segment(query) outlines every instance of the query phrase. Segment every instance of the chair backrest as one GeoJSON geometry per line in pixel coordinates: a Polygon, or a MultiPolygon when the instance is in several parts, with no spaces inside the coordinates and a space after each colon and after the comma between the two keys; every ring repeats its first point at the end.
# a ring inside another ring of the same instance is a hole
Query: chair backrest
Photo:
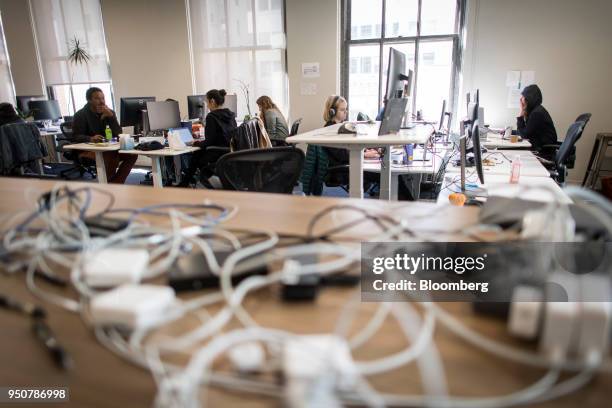
{"type": "Polygon", "coordinates": [[[265,127],[259,118],[255,118],[242,123],[239,127],[232,131],[230,145],[232,151],[235,152],[244,150],[266,148],[271,147],[271,143],[265,129],[265,127]]]}
{"type": "Polygon", "coordinates": [[[301,172],[304,161],[304,153],[300,149],[293,147],[279,147],[277,148],[253,149],[229,153],[221,157],[217,163],[216,173],[219,177],[225,189],[232,190],[291,194],[301,172]]]}
{"type": "Polygon", "coordinates": [[[292,124],[289,136],[292,136],[297,135],[299,128],[300,125],[302,121],[302,118],[300,118],[295,121],[292,124]]]}
{"type": "Polygon", "coordinates": [[[369,121],[370,119],[370,118],[367,114],[360,112],[357,115],[357,121],[369,121]]]}
{"type": "Polygon", "coordinates": [[[585,127],[588,122],[589,122],[592,115],[591,113],[585,113],[581,114],[576,118],[576,122],[581,121],[585,123],[585,127]]]}
{"type": "Polygon", "coordinates": [[[46,147],[42,142],[40,132],[36,125],[32,123],[20,122],[6,124],[0,127],[0,172],[3,174],[12,169],[25,163],[35,160],[41,159],[48,154],[46,147]]]}
{"type": "Polygon", "coordinates": [[[585,122],[581,121],[578,121],[571,124],[566,134],[566,136],[558,150],[556,155],[555,162],[557,169],[565,165],[565,163],[571,154],[576,143],[581,136],[584,130],[585,122]]]}

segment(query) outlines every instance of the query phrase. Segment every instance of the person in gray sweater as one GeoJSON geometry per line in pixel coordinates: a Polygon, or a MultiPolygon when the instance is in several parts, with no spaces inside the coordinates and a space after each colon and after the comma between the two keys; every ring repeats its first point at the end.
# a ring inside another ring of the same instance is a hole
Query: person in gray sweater
{"type": "Polygon", "coordinates": [[[278,108],[268,96],[260,96],[256,102],[260,111],[260,118],[264,121],[266,129],[271,140],[272,141],[279,141],[283,142],[289,135],[288,125],[286,120],[278,108]]]}

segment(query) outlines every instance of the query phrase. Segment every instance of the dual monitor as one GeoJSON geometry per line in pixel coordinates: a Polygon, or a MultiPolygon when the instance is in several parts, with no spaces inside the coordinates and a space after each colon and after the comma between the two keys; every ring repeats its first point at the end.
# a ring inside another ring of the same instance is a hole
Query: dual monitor
{"type": "MultiPolygon", "coordinates": [[[[173,100],[161,101],[156,101],[156,97],[123,97],[120,103],[121,127],[132,126],[136,127],[134,133],[140,133],[145,127],[151,130],[156,130],[180,127],[181,117],[178,102],[173,100]]],[[[207,113],[207,109],[205,95],[192,95],[187,97],[188,111],[189,119],[198,119],[203,120],[207,113]]],[[[225,106],[233,112],[237,112],[237,95],[227,95],[225,106]]]]}

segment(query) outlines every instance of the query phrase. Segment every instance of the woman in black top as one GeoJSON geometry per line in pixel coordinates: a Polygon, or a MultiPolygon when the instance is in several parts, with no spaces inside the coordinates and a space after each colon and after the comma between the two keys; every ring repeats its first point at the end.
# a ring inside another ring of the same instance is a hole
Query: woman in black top
{"type": "Polygon", "coordinates": [[[543,98],[540,88],[536,85],[529,85],[522,91],[520,116],[517,119],[517,124],[518,134],[522,137],[529,140],[532,145],[536,150],[540,151],[544,145],[557,143],[557,135],[553,121],[549,113],[542,105],[543,98]]]}
{"type": "MultiPolygon", "coordinates": [[[[197,169],[201,168],[211,161],[214,162],[216,158],[207,153],[207,147],[211,146],[222,147],[230,147],[231,132],[237,128],[236,117],[235,113],[224,107],[226,91],[213,89],[207,92],[206,97],[207,105],[209,112],[206,117],[205,122],[205,140],[194,142],[194,146],[202,148],[193,154],[188,168],[178,187],[188,187],[193,181],[194,176],[197,169]]],[[[205,174],[203,179],[209,178],[213,174],[205,174]]]]}

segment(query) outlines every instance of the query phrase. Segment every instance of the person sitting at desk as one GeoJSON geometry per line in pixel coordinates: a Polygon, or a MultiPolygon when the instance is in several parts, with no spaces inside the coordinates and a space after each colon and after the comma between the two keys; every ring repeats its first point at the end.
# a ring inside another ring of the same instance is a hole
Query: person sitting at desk
{"type": "MultiPolygon", "coordinates": [[[[521,137],[530,141],[535,150],[540,151],[544,145],[556,144],[557,140],[557,133],[552,119],[549,113],[542,105],[543,100],[542,93],[539,87],[534,84],[524,88],[520,101],[521,109],[520,115],[517,118],[517,132],[521,137]]],[[[548,156],[544,158],[550,159],[548,156]]]]}
{"type": "MultiPolygon", "coordinates": [[[[101,143],[106,141],[105,136],[105,132],[107,125],[111,130],[115,139],[122,131],[115,114],[105,103],[105,97],[103,92],[100,88],[92,87],[86,91],[87,104],[74,115],[72,126],[72,134],[69,138],[70,142],[75,143],[101,143]]],[[[137,159],[136,155],[121,154],[116,151],[103,152],[104,164],[109,183],[123,184],[127,178],[137,159]]],[[[91,151],[88,151],[79,153],[79,158],[83,158],[95,160],[95,153],[91,151]]]]}
{"type": "MultiPolygon", "coordinates": [[[[237,128],[236,117],[235,113],[224,107],[226,92],[224,89],[218,90],[214,89],[206,92],[206,101],[209,112],[206,117],[205,122],[205,140],[201,141],[195,141],[193,145],[202,149],[193,153],[188,167],[180,183],[175,186],[180,187],[188,187],[194,180],[194,176],[198,168],[204,171],[203,167],[208,163],[216,161],[218,155],[212,155],[207,151],[207,147],[230,147],[231,132],[237,128]]],[[[203,180],[210,178],[213,174],[209,172],[200,177],[203,180]]]]}
{"type": "Polygon", "coordinates": [[[260,110],[260,116],[264,121],[266,130],[271,141],[281,142],[282,145],[289,134],[287,122],[283,115],[278,108],[268,96],[261,96],[256,102],[260,110]]]}

